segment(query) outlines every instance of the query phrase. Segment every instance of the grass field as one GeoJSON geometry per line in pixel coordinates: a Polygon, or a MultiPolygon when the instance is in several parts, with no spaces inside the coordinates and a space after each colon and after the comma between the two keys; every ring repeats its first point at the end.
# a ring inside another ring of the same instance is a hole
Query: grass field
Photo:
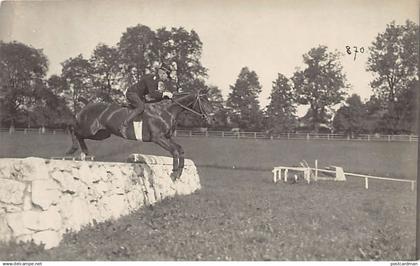
{"type": "MultiPolygon", "coordinates": [[[[192,158],[198,166],[202,186],[202,190],[192,195],[166,200],[152,207],[142,209],[119,220],[89,226],[80,232],[67,234],[59,247],[47,251],[30,244],[12,244],[0,246],[0,260],[11,260],[413,260],[415,255],[415,229],[416,193],[410,191],[410,184],[373,181],[369,183],[369,190],[363,189],[363,179],[349,178],[347,182],[320,182],[313,184],[272,184],[271,168],[278,165],[293,165],[305,158],[311,165],[316,158],[322,165],[342,165],[346,171],[410,179],[416,179],[417,143],[393,143],[371,142],[238,140],[195,138],[178,138],[188,158],[192,158]],[[228,169],[233,166],[238,170],[228,169]]],[[[0,136],[0,157],[59,156],[71,145],[67,135],[41,135],[5,134],[0,136]]],[[[112,138],[107,141],[87,143],[98,160],[111,161],[124,161],[128,154],[135,152],[150,154],[168,155],[160,148],[152,144],[137,143],[112,138]]]]}

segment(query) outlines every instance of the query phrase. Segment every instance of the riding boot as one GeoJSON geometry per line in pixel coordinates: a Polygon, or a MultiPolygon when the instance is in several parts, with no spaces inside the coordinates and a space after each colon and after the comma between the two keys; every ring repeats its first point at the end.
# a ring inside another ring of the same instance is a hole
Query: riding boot
{"type": "Polygon", "coordinates": [[[124,138],[127,138],[126,131],[129,124],[133,119],[142,113],[143,113],[144,109],[145,108],[141,107],[139,108],[133,109],[133,110],[124,121],[121,125],[119,129],[121,130],[119,130],[124,138]]]}

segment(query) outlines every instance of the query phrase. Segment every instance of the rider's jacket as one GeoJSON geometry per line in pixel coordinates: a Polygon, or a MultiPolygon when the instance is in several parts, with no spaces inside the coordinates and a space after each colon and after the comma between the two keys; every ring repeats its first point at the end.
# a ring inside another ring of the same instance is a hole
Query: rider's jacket
{"type": "Polygon", "coordinates": [[[141,100],[145,101],[145,96],[148,95],[152,97],[152,98],[156,100],[160,100],[162,99],[162,95],[164,88],[162,82],[163,81],[160,81],[158,76],[153,74],[146,74],[140,81],[134,84],[128,88],[126,94],[130,92],[131,93],[135,93],[139,96],[141,100]]]}

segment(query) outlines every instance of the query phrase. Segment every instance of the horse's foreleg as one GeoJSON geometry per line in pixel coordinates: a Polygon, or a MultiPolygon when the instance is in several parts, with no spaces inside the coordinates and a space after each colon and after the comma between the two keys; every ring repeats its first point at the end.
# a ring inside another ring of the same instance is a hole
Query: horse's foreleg
{"type": "Polygon", "coordinates": [[[154,142],[166,150],[170,152],[173,157],[173,168],[171,176],[172,179],[174,180],[178,178],[179,160],[179,153],[176,145],[173,144],[170,139],[162,138],[158,138],[160,139],[155,139],[154,142]]]}
{"type": "Polygon", "coordinates": [[[184,151],[182,147],[172,139],[170,139],[170,142],[177,148],[179,155],[179,163],[177,171],[177,178],[179,178],[182,174],[184,166],[184,151]]]}
{"type": "Polygon", "coordinates": [[[82,152],[80,156],[81,156],[81,160],[85,160],[87,154],[88,155],[89,155],[89,151],[86,144],[84,139],[82,138],[77,138],[79,142],[80,146],[82,150],[82,152]]]}

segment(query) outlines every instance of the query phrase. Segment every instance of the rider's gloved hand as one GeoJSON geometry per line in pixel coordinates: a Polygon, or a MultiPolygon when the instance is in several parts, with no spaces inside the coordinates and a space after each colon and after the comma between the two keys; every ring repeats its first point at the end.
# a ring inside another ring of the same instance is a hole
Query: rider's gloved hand
{"type": "Polygon", "coordinates": [[[168,91],[164,91],[162,94],[163,99],[165,97],[166,97],[170,99],[174,96],[173,95],[172,93],[168,91]]]}

